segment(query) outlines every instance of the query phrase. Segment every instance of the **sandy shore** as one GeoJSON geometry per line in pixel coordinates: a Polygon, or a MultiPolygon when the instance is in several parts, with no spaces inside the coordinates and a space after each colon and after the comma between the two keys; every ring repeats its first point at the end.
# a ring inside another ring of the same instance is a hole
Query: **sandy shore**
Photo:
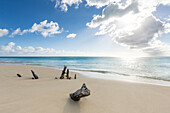
{"type": "MultiPolygon", "coordinates": [[[[152,85],[114,81],[96,79],[88,78],[78,74],[78,79],[66,80],[54,79],[54,77],[60,77],[61,71],[53,69],[42,67],[23,66],[19,66],[11,65],[13,66],[4,65],[0,65],[0,113],[170,113],[170,87],[152,85]],[[82,99],[78,102],[74,102],[69,98],[69,94],[75,91],[80,88],[83,83],[86,83],[88,88],[91,90],[91,95],[88,97],[82,99]],[[31,79],[32,75],[30,71],[32,68],[41,79],[35,80],[31,79]],[[22,75],[21,79],[15,75],[18,73],[22,75]]],[[[71,75],[75,75],[72,72],[71,75]]]]}

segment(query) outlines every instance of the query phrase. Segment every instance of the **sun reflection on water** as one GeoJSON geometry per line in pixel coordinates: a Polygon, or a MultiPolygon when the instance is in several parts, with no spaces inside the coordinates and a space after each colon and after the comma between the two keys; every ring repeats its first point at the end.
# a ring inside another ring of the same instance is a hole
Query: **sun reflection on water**
{"type": "Polygon", "coordinates": [[[120,57],[121,64],[128,67],[133,68],[135,68],[137,65],[139,61],[139,57],[120,57]]]}
{"type": "Polygon", "coordinates": [[[142,69],[143,70],[141,65],[143,64],[141,61],[141,57],[121,57],[119,58],[120,64],[120,66],[121,72],[126,74],[129,75],[130,79],[134,81],[139,81],[139,78],[137,76],[137,72],[139,75],[143,75],[142,69]]]}

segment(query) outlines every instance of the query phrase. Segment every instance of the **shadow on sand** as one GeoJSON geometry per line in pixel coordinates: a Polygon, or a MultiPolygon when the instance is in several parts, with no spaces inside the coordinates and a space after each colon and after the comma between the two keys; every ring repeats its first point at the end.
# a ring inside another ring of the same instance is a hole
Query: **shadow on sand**
{"type": "Polygon", "coordinates": [[[66,105],[64,107],[63,113],[80,113],[80,103],[78,102],[76,102],[72,100],[69,98],[68,97],[66,105]]]}
{"type": "Polygon", "coordinates": [[[34,80],[32,78],[34,77],[22,77],[23,80],[34,80]]]}

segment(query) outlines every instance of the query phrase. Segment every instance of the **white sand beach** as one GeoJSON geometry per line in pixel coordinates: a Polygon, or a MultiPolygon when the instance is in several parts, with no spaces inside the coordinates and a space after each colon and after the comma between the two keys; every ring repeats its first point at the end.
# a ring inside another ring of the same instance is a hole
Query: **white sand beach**
{"type": "MultiPolygon", "coordinates": [[[[96,79],[90,78],[77,74],[77,79],[73,79],[69,80],[66,79],[62,80],[53,78],[61,76],[61,70],[56,70],[51,68],[41,67],[28,66],[14,65],[0,65],[0,113],[170,113],[170,87],[137,83],[123,82],[119,81],[107,80],[96,79]],[[91,91],[91,95],[87,97],[83,98],[77,102],[72,101],[69,97],[69,93],[72,93],[81,87],[84,82],[91,91]],[[39,77],[40,78],[36,80],[31,79],[32,75],[30,71],[32,68],[39,77]],[[17,77],[17,74],[21,74],[23,76],[21,78],[17,77]]],[[[70,74],[72,77],[76,73],[72,72],[70,74]]]]}

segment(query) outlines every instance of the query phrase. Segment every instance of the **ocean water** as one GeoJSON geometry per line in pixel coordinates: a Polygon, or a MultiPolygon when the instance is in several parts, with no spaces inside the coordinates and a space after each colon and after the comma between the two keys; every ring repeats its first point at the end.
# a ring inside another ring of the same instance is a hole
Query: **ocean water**
{"type": "Polygon", "coordinates": [[[142,58],[134,57],[84,57],[0,57],[0,64],[31,65],[42,66],[51,67],[57,69],[62,69],[65,64],[70,70],[79,72],[86,76],[91,77],[103,79],[107,79],[120,80],[132,82],[140,82],[149,83],[153,84],[166,85],[170,86],[170,57],[140,57],[142,58]]]}

